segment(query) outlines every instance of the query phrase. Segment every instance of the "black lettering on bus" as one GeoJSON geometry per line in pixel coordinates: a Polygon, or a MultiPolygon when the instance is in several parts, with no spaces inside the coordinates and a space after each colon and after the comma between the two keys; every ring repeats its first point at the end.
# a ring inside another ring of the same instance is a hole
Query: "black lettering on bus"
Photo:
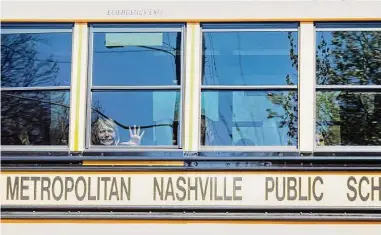
{"type": "MultiPolygon", "coordinates": [[[[309,200],[307,196],[303,196],[302,194],[303,190],[302,185],[302,177],[299,177],[299,188],[298,186],[299,192],[299,201],[304,201],[309,200]]],[[[310,184],[308,183],[308,191],[310,191],[310,184]]],[[[308,181],[309,183],[311,178],[311,177],[308,177],[308,181]]]]}
{"type": "Polygon", "coordinates": [[[357,197],[357,192],[356,188],[352,185],[351,186],[351,182],[353,182],[353,184],[357,184],[356,178],[352,176],[350,176],[347,181],[347,186],[349,190],[353,192],[353,196],[350,195],[350,193],[347,193],[347,199],[350,201],[355,201],[357,197]]]}
{"type": "Polygon", "coordinates": [[[37,200],[37,181],[39,181],[42,179],[39,177],[31,177],[31,181],[33,181],[34,188],[33,186],[34,194],[34,199],[32,200],[37,200]]]}
{"type": "Polygon", "coordinates": [[[214,200],[217,201],[222,201],[223,199],[223,197],[218,195],[218,181],[217,177],[214,177],[215,180],[213,181],[215,182],[214,185],[214,200]]]}
{"type": "Polygon", "coordinates": [[[286,192],[286,181],[284,176],[283,178],[283,182],[282,180],[283,185],[282,190],[283,188],[283,192],[282,195],[277,194],[280,192],[279,182],[278,181],[279,177],[276,177],[275,185],[276,197],[278,201],[283,201],[285,198],[286,194],[285,190],[286,192]]]}
{"type": "Polygon", "coordinates": [[[20,190],[21,188],[20,193],[20,200],[29,200],[29,196],[28,195],[24,195],[24,189],[25,191],[29,190],[29,186],[24,184],[25,181],[29,181],[30,178],[28,177],[21,177],[20,183],[21,185],[20,190]]]}
{"type": "MultiPolygon", "coordinates": [[[[288,194],[287,196],[287,200],[295,200],[297,198],[297,194],[298,194],[296,189],[297,183],[297,181],[295,177],[287,177],[287,190],[288,194]],[[293,193],[293,194],[291,197],[291,193],[293,193]]],[[[299,183],[301,183],[300,181],[299,183]]]]}
{"type": "Polygon", "coordinates": [[[184,201],[186,197],[186,190],[184,186],[186,183],[186,181],[184,177],[180,177],[177,179],[176,186],[177,188],[180,192],[178,192],[176,194],[176,199],[179,201],[184,201]],[[182,196],[179,195],[179,194],[181,191],[182,195],[182,196]]]}
{"type": "Polygon", "coordinates": [[[56,176],[53,180],[52,185],[52,191],[53,199],[57,201],[61,200],[61,199],[63,195],[63,181],[60,176],[56,176]],[[55,187],[57,182],[59,182],[60,186],[58,187],[59,189],[59,193],[57,197],[56,193],[56,187],[55,187]]]}
{"type": "Polygon", "coordinates": [[[207,191],[209,183],[209,177],[206,177],[205,187],[203,184],[203,182],[200,177],[200,184],[201,194],[202,200],[205,200],[206,199],[207,191]]]}
{"type": "Polygon", "coordinates": [[[129,186],[126,186],[126,183],[123,176],[121,179],[121,197],[120,195],[121,200],[124,200],[124,192],[126,195],[127,200],[130,200],[131,196],[131,177],[127,177],[127,185],[129,186]]]}
{"type": "Polygon", "coordinates": [[[237,192],[240,191],[241,191],[242,187],[241,185],[237,185],[237,182],[242,182],[242,177],[234,177],[233,180],[233,200],[236,201],[240,201],[242,200],[242,196],[237,196],[237,192]]]}
{"type": "Polygon", "coordinates": [[[317,196],[316,191],[316,183],[319,181],[322,186],[324,184],[323,179],[319,176],[318,176],[314,178],[312,186],[313,198],[314,196],[315,201],[321,201],[324,195],[323,191],[322,193],[321,191],[320,196],[317,196]]]}
{"type": "Polygon", "coordinates": [[[74,188],[74,181],[72,177],[65,177],[65,200],[67,200],[68,196],[68,192],[72,192],[74,188]]]}
{"type": "Polygon", "coordinates": [[[228,189],[227,188],[227,179],[228,178],[224,177],[224,199],[222,200],[227,201],[228,201],[232,200],[232,196],[228,196],[227,193],[228,189]]]}
{"type": "Polygon", "coordinates": [[[87,195],[88,200],[97,200],[96,196],[92,195],[91,194],[92,190],[91,189],[91,184],[92,186],[91,181],[92,178],[90,177],[88,177],[88,197],[87,195]]]}
{"type": "Polygon", "coordinates": [[[265,180],[265,200],[268,200],[268,197],[269,193],[274,191],[274,179],[271,177],[266,177],[265,180]],[[271,187],[270,185],[271,182],[271,187]]]}
{"type": "Polygon", "coordinates": [[[198,198],[197,188],[198,182],[197,177],[188,177],[188,200],[191,200],[191,191],[194,191],[195,196],[194,200],[197,200],[198,198]],[[191,184],[192,179],[194,179],[194,185],[191,184]]]}
{"type": "Polygon", "coordinates": [[[19,200],[19,177],[14,177],[13,187],[12,184],[12,177],[7,176],[7,188],[6,199],[9,200],[19,200]]]}
{"type": "Polygon", "coordinates": [[[173,201],[174,200],[175,200],[174,190],[173,186],[172,177],[168,177],[167,185],[166,189],[165,196],[164,200],[167,200],[168,196],[171,196],[173,201]]]}
{"type": "Polygon", "coordinates": [[[116,177],[112,177],[111,189],[110,190],[109,199],[107,199],[111,201],[112,200],[112,196],[115,196],[118,201],[120,200],[119,195],[117,184],[117,180],[116,177]]]}
{"type": "Polygon", "coordinates": [[[42,177],[41,180],[41,200],[44,200],[44,192],[48,193],[47,194],[47,200],[50,200],[50,193],[51,181],[49,177],[42,177]],[[45,184],[46,182],[46,186],[45,184]]]}
{"type": "Polygon", "coordinates": [[[360,178],[359,183],[359,188],[358,186],[359,190],[358,189],[359,193],[359,196],[362,201],[367,201],[370,196],[370,195],[369,191],[366,195],[367,196],[363,196],[362,191],[363,185],[362,187],[364,180],[369,186],[369,182],[370,183],[368,178],[365,176],[364,176],[360,178]]]}
{"type": "Polygon", "coordinates": [[[75,193],[77,200],[82,201],[85,197],[87,189],[86,182],[85,178],[83,176],[79,176],[81,177],[78,177],[75,183],[75,193]],[[79,185],[81,181],[83,185],[83,191],[81,196],[79,193],[79,185]]]}
{"type": "Polygon", "coordinates": [[[163,177],[160,177],[161,181],[159,186],[159,184],[157,178],[158,177],[154,177],[154,185],[153,192],[154,190],[153,196],[153,200],[156,200],[156,197],[157,191],[160,197],[160,200],[163,200],[164,196],[163,190],[164,186],[164,181],[163,177]]]}
{"type": "Polygon", "coordinates": [[[371,182],[372,197],[372,201],[377,200],[376,198],[375,200],[375,195],[378,190],[378,201],[381,201],[381,177],[372,177],[371,182]],[[378,186],[375,185],[375,179],[378,178],[378,186]]]}
{"type": "Polygon", "coordinates": [[[111,177],[101,177],[101,181],[105,182],[104,183],[104,200],[107,200],[108,190],[108,182],[111,181],[111,177]]]}

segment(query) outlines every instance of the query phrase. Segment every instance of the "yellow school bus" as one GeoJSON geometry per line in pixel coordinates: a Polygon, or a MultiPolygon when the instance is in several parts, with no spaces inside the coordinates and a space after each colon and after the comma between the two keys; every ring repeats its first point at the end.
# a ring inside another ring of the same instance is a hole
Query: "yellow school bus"
{"type": "Polygon", "coordinates": [[[5,235],[32,234],[180,234],[364,234],[380,234],[381,226],[381,1],[290,0],[276,1],[153,1],[32,1],[4,0],[2,4],[1,34],[1,230],[5,235]]]}

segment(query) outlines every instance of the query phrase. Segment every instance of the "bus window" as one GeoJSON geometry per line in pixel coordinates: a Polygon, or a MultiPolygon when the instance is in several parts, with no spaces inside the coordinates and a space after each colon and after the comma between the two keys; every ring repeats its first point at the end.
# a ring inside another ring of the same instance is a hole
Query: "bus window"
{"type": "Polygon", "coordinates": [[[298,76],[298,24],[289,23],[273,24],[263,24],[252,23],[248,24],[202,24],[203,45],[202,50],[202,84],[201,91],[202,95],[201,124],[201,145],[206,146],[292,146],[296,147],[298,135],[298,98],[297,94],[298,76]]]}
{"type": "Polygon", "coordinates": [[[381,27],[380,23],[363,22],[365,23],[316,23],[316,118],[316,146],[374,146],[381,145],[381,27]]]}
{"type": "Polygon", "coordinates": [[[90,82],[90,95],[91,105],[88,117],[87,147],[161,147],[180,147],[181,120],[181,96],[183,57],[183,25],[177,24],[165,24],[161,25],[149,24],[92,24],[91,29],[91,44],[90,63],[91,67],[90,82]]]}
{"type": "Polygon", "coordinates": [[[24,145],[53,146],[68,146],[69,122],[69,115],[72,45],[72,24],[2,24],[1,29],[1,140],[2,146],[24,145]]]}

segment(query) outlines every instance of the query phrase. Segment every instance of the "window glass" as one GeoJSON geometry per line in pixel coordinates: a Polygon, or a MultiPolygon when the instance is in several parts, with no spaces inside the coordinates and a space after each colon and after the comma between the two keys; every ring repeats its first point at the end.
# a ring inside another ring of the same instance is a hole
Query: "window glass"
{"type": "Polygon", "coordinates": [[[1,92],[1,145],[68,145],[69,123],[69,102],[69,92],[59,91],[11,91],[1,92]]]}
{"type": "Polygon", "coordinates": [[[94,51],[93,52],[93,85],[98,86],[114,86],[123,85],[127,86],[136,85],[180,85],[181,77],[181,32],[153,33],[118,33],[94,33],[93,42],[94,51]]]}
{"type": "Polygon", "coordinates": [[[70,98],[72,43],[72,24],[2,24],[1,30],[1,145],[64,145],[68,145],[69,134],[70,98]]]}
{"type": "Polygon", "coordinates": [[[179,91],[147,91],[107,92],[104,91],[100,92],[93,92],[92,111],[92,145],[104,145],[101,138],[115,138],[115,146],[117,143],[129,146],[133,145],[131,138],[136,135],[131,136],[130,129],[134,132],[136,126],[137,132],[140,127],[140,135],[143,135],[140,141],[139,145],[146,145],[150,146],[161,145],[177,145],[179,134],[179,114],[180,96],[179,91]],[[104,136],[99,136],[99,126],[107,126],[101,123],[105,120],[110,120],[110,124],[113,123],[115,136],[110,135],[104,136]]]}
{"type": "Polygon", "coordinates": [[[72,37],[71,33],[14,33],[10,34],[1,34],[1,87],[33,87],[56,86],[70,86],[71,72],[72,37]]]}
{"type": "Polygon", "coordinates": [[[203,28],[202,79],[201,136],[200,141],[202,146],[296,146],[298,141],[298,97],[297,93],[298,77],[298,41],[297,24],[269,24],[255,23],[253,24],[206,24],[203,28]]]}
{"type": "Polygon", "coordinates": [[[381,92],[364,92],[342,91],[319,91],[317,94],[317,143],[319,146],[330,145],[381,145],[381,92]]]}
{"type": "Polygon", "coordinates": [[[91,26],[92,53],[90,59],[92,61],[90,94],[91,98],[91,106],[89,112],[87,146],[108,147],[112,146],[125,147],[181,147],[181,125],[180,121],[181,111],[181,82],[183,65],[182,42],[183,25],[170,24],[95,24],[91,26]]]}
{"type": "Polygon", "coordinates": [[[341,24],[325,23],[320,23],[316,25],[317,29],[316,36],[316,85],[317,83],[316,110],[316,146],[372,146],[381,144],[381,128],[380,123],[381,111],[381,89],[376,85],[381,85],[381,31],[380,24],[369,22],[364,23],[345,23],[341,24]]]}
{"type": "Polygon", "coordinates": [[[225,145],[244,146],[279,146],[296,145],[297,139],[297,127],[298,123],[297,116],[297,111],[296,92],[266,91],[257,91],[248,90],[244,91],[204,91],[202,97],[202,104],[201,145],[214,145],[221,146],[225,145]]]}
{"type": "Polygon", "coordinates": [[[324,31],[322,32],[317,32],[317,41],[316,76],[318,85],[381,85],[381,31],[324,31]]]}
{"type": "Polygon", "coordinates": [[[296,68],[297,64],[298,47],[297,44],[298,39],[297,32],[205,32],[203,35],[203,85],[292,85],[297,84],[298,77],[296,68]]]}

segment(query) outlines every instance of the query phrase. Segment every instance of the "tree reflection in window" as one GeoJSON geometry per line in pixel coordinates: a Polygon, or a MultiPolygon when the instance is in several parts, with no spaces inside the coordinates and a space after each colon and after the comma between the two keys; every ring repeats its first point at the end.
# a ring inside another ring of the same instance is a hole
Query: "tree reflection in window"
{"type": "MultiPolygon", "coordinates": [[[[34,89],[35,87],[58,86],[62,85],[59,78],[70,73],[70,61],[60,61],[54,56],[56,47],[49,51],[50,43],[60,37],[56,33],[52,38],[50,34],[38,33],[14,33],[1,35],[1,88],[8,88],[1,93],[1,124],[2,132],[1,137],[2,145],[68,145],[69,121],[69,89],[61,91],[38,89],[34,89]],[[29,90],[22,90],[25,88],[29,88],[29,90]]],[[[65,38],[62,42],[64,50],[68,47],[67,56],[71,59],[71,33],[65,33],[65,38]]],[[[70,82],[70,76],[62,80],[70,82]]]]}
{"type": "MultiPolygon", "coordinates": [[[[316,99],[317,105],[317,137],[323,141],[318,141],[318,145],[381,145],[381,93],[379,89],[369,91],[347,90],[340,88],[333,90],[324,90],[324,87],[318,90],[316,99]]],[[[317,32],[317,39],[316,64],[316,77],[317,85],[359,85],[365,88],[369,85],[381,85],[381,31],[332,31],[330,32],[317,32]]]]}

